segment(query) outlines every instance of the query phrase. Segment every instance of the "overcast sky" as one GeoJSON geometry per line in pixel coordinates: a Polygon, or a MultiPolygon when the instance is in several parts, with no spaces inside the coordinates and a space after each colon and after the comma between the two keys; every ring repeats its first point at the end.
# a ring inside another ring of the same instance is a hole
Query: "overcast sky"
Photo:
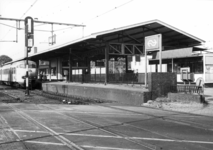
{"type": "MultiPolygon", "coordinates": [[[[41,51],[81,37],[89,35],[92,33],[115,28],[151,20],[158,19],[166,23],[186,32],[206,41],[207,46],[213,47],[213,21],[212,17],[213,13],[213,0],[0,0],[0,15],[4,18],[10,18],[23,19],[28,16],[36,18],[41,21],[47,21],[87,25],[84,29],[80,27],[70,28],[67,29],[67,26],[54,26],[54,30],[59,30],[55,32],[57,39],[57,43],[51,47],[48,43],[48,38],[52,34],[49,32],[35,31],[35,42],[34,46],[38,47],[38,51],[41,51]],[[61,30],[59,29],[66,29],[67,30],[61,30]]],[[[9,25],[15,27],[17,22],[0,20],[0,55],[7,55],[14,60],[25,56],[24,53],[25,46],[24,41],[24,30],[18,30],[18,42],[1,42],[4,41],[16,41],[16,29],[5,25],[9,25]]],[[[34,24],[36,30],[51,30],[51,25],[34,24]]],[[[24,27],[23,21],[20,28],[24,27]]]]}

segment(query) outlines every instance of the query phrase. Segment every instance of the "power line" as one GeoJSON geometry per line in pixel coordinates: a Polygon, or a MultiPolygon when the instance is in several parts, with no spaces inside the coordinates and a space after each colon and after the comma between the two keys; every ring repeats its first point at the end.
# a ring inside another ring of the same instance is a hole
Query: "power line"
{"type": "MultiPolygon", "coordinates": [[[[25,14],[26,16],[26,14],[35,4],[38,0],[35,0],[33,4],[28,8],[20,18],[21,19],[25,14]]],[[[4,39],[8,34],[11,30],[10,28],[7,33],[3,36],[3,39],[2,37],[0,41],[4,39]]]]}
{"type": "MultiPolygon", "coordinates": [[[[97,16],[90,19],[86,21],[82,22],[82,24],[84,24],[88,22],[93,21],[95,19],[102,17],[102,16],[111,12],[125,5],[126,5],[131,2],[135,0],[131,0],[127,2],[113,8],[99,15],[97,15],[97,16]]],[[[57,32],[58,31],[70,29],[74,29],[70,27],[69,27],[67,28],[66,28],[55,30],[57,32]]],[[[59,35],[66,33],[64,31],[60,34],[59,35]]]]}
{"type": "Polygon", "coordinates": [[[10,28],[15,28],[16,30],[16,27],[6,24],[0,22],[0,24],[4,25],[5,26],[12,27],[10,28]]]}
{"type": "MultiPolygon", "coordinates": [[[[97,17],[94,17],[87,21],[86,22],[92,21],[93,20],[99,18],[104,15],[110,13],[110,12],[115,10],[135,0],[131,0],[127,2],[122,4],[107,11],[101,14],[96,16],[97,17]]],[[[83,25],[85,22],[82,22],[83,25]]]]}
{"type": "MultiPolygon", "coordinates": [[[[57,8],[57,10],[47,14],[44,16],[48,16],[52,14],[53,16],[54,14],[55,13],[59,11],[61,11],[61,6],[66,3],[67,4],[66,2],[69,0],[65,0],[67,1],[62,2],[58,5],[51,9],[55,10],[53,9],[57,8]]],[[[80,0],[79,3],[80,3],[84,0],[80,0]]],[[[43,18],[44,14],[43,16],[40,18],[43,18]]],[[[70,7],[69,5],[68,8],[70,7]]]]}
{"type": "Polygon", "coordinates": [[[9,5],[11,2],[11,0],[9,0],[8,4],[3,8],[6,9],[7,9],[9,5]]]}
{"type": "Polygon", "coordinates": [[[25,14],[26,16],[26,14],[35,4],[38,0],[35,0],[34,2],[27,10],[20,18],[21,19],[25,14]]]}

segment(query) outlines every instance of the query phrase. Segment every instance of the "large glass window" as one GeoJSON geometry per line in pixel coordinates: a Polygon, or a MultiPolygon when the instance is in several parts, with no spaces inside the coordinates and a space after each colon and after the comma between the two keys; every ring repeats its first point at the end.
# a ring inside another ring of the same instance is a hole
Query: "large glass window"
{"type": "Polygon", "coordinates": [[[56,74],[56,67],[52,67],[51,70],[51,76],[55,76],[56,74]]]}
{"type": "MultiPolygon", "coordinates": [[[[179,73],[180,73],[180,68],[188,67],[190,68],[190,72],[193,73],[203,73],[203,62],[202,57],[193,57],[189,58],[184,58],[178,59],[174,59],[174,64],[173,69],[174,67],[174,72],[179,73]]],[[[168,67],[168,72],[170,72],[171,71],[172,73],[172,67],[170,63],[169,62],[168,67]]]]}

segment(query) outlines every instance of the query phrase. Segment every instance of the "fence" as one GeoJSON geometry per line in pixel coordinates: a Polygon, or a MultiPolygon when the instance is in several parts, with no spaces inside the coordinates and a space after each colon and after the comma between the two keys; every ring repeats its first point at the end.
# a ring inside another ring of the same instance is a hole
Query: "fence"
{"type": "MultiPolygon", "coordinates": [[[[145,79],[145,74],[143,73],[118,73],[114,74],[108,74],[108,82],[111,83],[118,83],[135,84],[144,84],[145,82],[144,77],[145,79]]],[[[75,82],[87,82],[85,83],[92,82],[105,82],[105,74],[89,74],[81,75],[83,74],[80,74],[76,75],[72,75],[72,80],[75,82]]]]}
{"type": "Polygon", "coordinates": [[[199,94],[204,92],[203,89],[203,87],[202,86],[198,86],[194,84],[190,85],[177,85],[177,92],[181,93],[179,92],[190,93],[198,93],[199,94]]]}

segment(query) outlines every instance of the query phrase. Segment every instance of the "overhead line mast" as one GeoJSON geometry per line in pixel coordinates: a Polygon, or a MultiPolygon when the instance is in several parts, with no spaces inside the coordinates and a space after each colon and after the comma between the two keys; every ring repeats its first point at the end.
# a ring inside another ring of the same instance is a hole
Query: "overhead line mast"
{"type": "MultiPolygon", "coordinates": [[[[56,22],[44,21],[34,20],[34,23],[50,24],[51,24],[51,31],[43,30],[34,30],[36,31],[51,32],[52,34],[53,37],[53,25],[62,25],[66,26],[81,27],[85,27],[85,25],[79,24],[74,24],[66,23],[56,22]]],[[[17,23],[16,22],[16,27],[11,26],[9,27],[16,28],[16,40],[9,40],[11,41],[1,40],[0,42],[16,42],[17,44],[18,40],[18,30],[23,30],[23,28],[20,28],[20,22],[25,21],[25,19],[8,18],[6,18],[0,17],[0,20],[12,21],[16,21],[17,23]]],[[[3,25],[5,25],[4,23],[3,25]]]]}
{"type": "MultiPolygon", "coordinates": [[[[4,18],[0,17],[0,20],[16,21],[16,41],[14,42],[18,42],[18,30],[21,30],[20,26],[20,22],[23,21],[25,25],[25,38],[26,56],[26,69],[27,67],[26,74],[26,78],[25,76],[26,82],[26,95],[29,95],[29,80],[28,63],[28,54],[31,50],[34,44],[34,23],[40,23],[47,24],[51,24],[52,43],[53,45],[53,25],[63,25],[68,26],[81,27],[85,27],[85,25],[72,24],[66,23],[55,22],[43,21],[33,20],[33,18],[31,17],[27,17],[24,19],[6,18],[4,18]]],[[[1,42],[7,42],[5,41],[0,41],[1,42]]],[[[12,27],[11,25],[10,27],[12,27]]]]}
{"type": "MultiPolygon", "coordinates": [[[[42,21],[34,20],[34,23],[41,23],[48,24],[63,25],[70,26],[81,27],[85,27],[85,25],[76,24],[64,23],[56,22],[42,21]]],[[[26,21],[24,19],[20,19],[10,18],[4,18],[0,17],[0,20],[4,20],[15,21],[26,21]]]]}

